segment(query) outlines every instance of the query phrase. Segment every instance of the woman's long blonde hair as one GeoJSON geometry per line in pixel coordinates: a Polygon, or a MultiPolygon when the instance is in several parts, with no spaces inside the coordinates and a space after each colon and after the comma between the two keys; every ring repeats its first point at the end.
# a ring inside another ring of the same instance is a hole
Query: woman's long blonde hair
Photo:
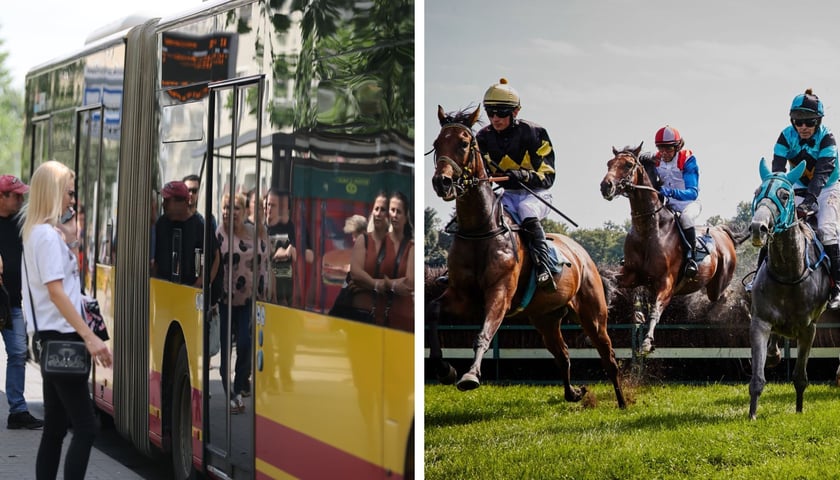
{"type": "Polygon", "coordinates": [[[65,165],[55,160],[50,160],[40,165],[36,170],[31,178],[28,199],[22,208],[20,217],[23,241],[26,241],[34,226],[41,224],[57,225],[60,217],[63,213],[64,196],[67,184],[75,180],[75,173],[65,165]]]}

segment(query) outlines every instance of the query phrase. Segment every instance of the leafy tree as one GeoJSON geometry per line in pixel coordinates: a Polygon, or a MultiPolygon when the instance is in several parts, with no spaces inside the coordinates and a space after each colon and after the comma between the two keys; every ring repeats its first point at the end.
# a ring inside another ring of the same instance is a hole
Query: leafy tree
{"type": "Polygon", "coordinates": [[[574,231],[569,235],[584,247],[587,251],[595,263],[599,265],[613,265],[618,264],[623,256],[623,246],[627,231],[626,227],[620,226],[611,222],[605,222],[604,227],[597,229],[581,229],[574,231]]]}
{"type": "Polygon", "coordinates": [[[426,265],[435,266],[440,266],[446,264],[447,252],[448,246],[444,247],[441,243],[441,238],[445,238],[449,235],[442,231],[441,226],[441,221],[437,216],[437,211],[427,206],[424,211],[425,236],[424,241],[424,257],[426,265]]]}
{"type": "Polygon", "coordinates": [[[20,176],[20,161],[22,136],[23,112],[23,101],[21,92],[13,88],[11,75],[6,65],[8,54],[3,47],[5,41],[0,38],[0,173],[11,173],[20,176]]]}
{"type": "Polygon", "coordinates": [[[549,219],[550,218],[545,218],[541,220],[542,227],[546,233],[558,233],[568,235],[568,226],[564,223],[549,219]]]}

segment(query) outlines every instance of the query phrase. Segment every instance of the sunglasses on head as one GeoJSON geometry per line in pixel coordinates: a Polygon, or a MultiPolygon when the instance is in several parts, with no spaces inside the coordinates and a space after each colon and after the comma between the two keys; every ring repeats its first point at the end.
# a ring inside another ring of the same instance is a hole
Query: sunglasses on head
{"type": "Polygon", "coordinates": [[[501,118],[505,118],[513,114],[513,109],[509,108],[487,107],[485,111],[489,119],[495,116],[501,118]]]}
{"type": "Polygon", "coordinates": [[[792,119],[792,123],[796,126],[799,127],[803,126],[808,127],[813,127],[817,125],[818,119],[814,118],[809,118],[811,119],[792,119]]]}

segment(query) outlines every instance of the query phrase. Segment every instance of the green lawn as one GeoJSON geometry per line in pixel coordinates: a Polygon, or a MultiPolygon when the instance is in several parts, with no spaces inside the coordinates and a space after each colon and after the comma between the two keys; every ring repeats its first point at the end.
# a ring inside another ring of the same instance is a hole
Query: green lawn
{"type": "Polygon", "coordinates": [[[460,392],[453,386],[429,385],[425,387],[425,442],[424,467],[426,480],[447,479],[708,479],[840,479],[840,389],[826,384],[813,384],[805,391],[804,414],[795,414],[795,393],[791,383],[769,383],[759,401],[757,422],[748,421],[749,396],[747,384],[694,386],[676,385],[634,387],[626,390],[629,406],[625,411],[617,409],[611,384],[589,385],[590,393],[580,404],[563,401],[562,386],[504,386],[484,385],[471,392],[460,392]]]}

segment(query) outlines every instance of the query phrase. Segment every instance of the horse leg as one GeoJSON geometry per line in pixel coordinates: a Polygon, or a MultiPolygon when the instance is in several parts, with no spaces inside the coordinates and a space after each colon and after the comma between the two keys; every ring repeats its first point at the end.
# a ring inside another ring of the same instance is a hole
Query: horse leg
{"type": "Polygon", "coordinates": [[[480,366],[484,355],[488,349],[503,319],[504,308],[502,304],[504,300],[500,300],[490,301],[486,309],[486,315],[482,330],[477,336],[474,343],[474,361],[469,370],[463,374],[461,378],[456,385],[460,391],[465,391],[475,389],[480,386],[480,366]]]}
{"type": "Polygon", "coordinates": [[[807,369],[807,365],[816,330],[816,324],[813,320],[806,330],[801,333],[798,339],[798,350],[797,359],[795,364],[793,377],[796,394],[796,413],[802,413],[804,392],[808,385],[807,369]]]}
{"type": "MultiPolygon", "coordinates": [[[[601,359],[601,363],[608,377],[613,384],[619,408],[623,409],[627,407],[620,383],[617,363],[614,350],[607,332],[607,316],[605,311],[602,316],[594,317],[595,321],[589,319],[580,322],[584,332],[592,342],[598,352],[601,359]]],[[[580,318],[587,318],[581,314],[580,318]]]]}
{"type": "Polygon", "coordinates": [[[640,353],[643,355],[649,354],[656,349],[653,345],[655,328],[659,321],[663,308],[658,301],[652,306],[649,317],[648,330],[642,342],[640,349],[640,353]]]}
{"type": "Polygon", "coordinates": [[[780,364],[782,355],[781,354],[781,350],[779,346],[779,342],[780,338],[776,335],[771,333],[769,340],[767,355],[766,360],[766,368],[771,368],[775,367],[780,364]]]}
{"type": "Polygon", "coordinates": [[[767,353],[768,340],[770,336],[771,327],[769,323],[759,319],[754,315],[751,321],[750,328],[750,337],[752,364],[752,377],[749,384],[750,402],[749,417],[752,421],[756,419],[756,415],[758,400],[764,388],[766,381],[764,372],[767,353]]]}
{"type": "Polygon", "coordinates": [[[426,323],[429,327],[428,336],[430,351],[430,362],[437,378],[439,382],[445,385],[449,385],[454,384],[457,378],[457,373],[454,367],[448,362],[444,360],[438,330],[440,315],[440,300],[435,300],[430,303],[426,312],[426,323]]]}
{"type": "Polygon", "coordinates": [[[586,393],[586,387],[578,388],[571,385],[570,374],[570,358],[567,345],[563,338],[560,326],[562,322],[562,317],[558,318],[556,311],[549,314],[532,320],[531,321],[542,337],[544,345],[552,354],[555,360],[555,364],[559,367],[564,387],[564,397],[567,402],[577,402],[581,400],[586,393]]]}

